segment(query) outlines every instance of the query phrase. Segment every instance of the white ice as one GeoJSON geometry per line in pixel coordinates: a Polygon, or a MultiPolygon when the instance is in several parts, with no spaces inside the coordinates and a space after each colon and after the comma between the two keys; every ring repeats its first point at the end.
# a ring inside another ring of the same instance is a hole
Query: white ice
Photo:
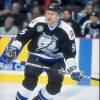
{"type": "MultiPolygon", "coordinates": [[[[60,93],[56,96],[55,97],[53,100],[99,100],[99,86],[74,86],[64,85],[62,88],[61,93],[60,93]]],[[[0,83],[0,100],[15,100],[16,93],[17,91],[21,86],[21,84],[17,83],[0,83]]],[[[38,85],[36,89],[34,91],[32,95],[29,100],[33,100],[32,99],[36,94],[37,96],[37,94],[41,87],[43,87],[43,85],[38,85]]]]}

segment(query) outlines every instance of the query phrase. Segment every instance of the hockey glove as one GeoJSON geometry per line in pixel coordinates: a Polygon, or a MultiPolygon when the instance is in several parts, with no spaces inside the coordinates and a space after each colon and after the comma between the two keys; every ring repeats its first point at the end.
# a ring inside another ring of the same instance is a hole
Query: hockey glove
{"type": "Polygon", "coordinates": [[[77,81],[81,81],[79,80],[83,78],[83,74],[78,67],[74,66],[72,67],[71,67],[68,69],[67,70],[70,74],[72,79],[77,81]]]}
{"type": "Polygon", "coordinates": [[[6,49],[2,56],[1,57],[1,61],[5,63],[5,64],[9,64],[15,59],[18,54],[19,50],[15,47],[12,46],[7,48],[6,49]]]}

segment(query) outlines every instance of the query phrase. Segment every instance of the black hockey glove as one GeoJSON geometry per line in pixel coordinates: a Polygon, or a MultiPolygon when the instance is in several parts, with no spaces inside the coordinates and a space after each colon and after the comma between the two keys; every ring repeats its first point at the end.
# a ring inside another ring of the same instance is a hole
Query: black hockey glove
{"type": "Polygon", "coordinates": [[[1,57],[1,61],[5,63],[5,64],[9,64],[15,59],[18,54],[19,50],[15,47],[11,46],[12,47],[7,47],[5,51],[1,57]]]}
{"type": "Polygon", "coordinates": [[[72,68],[71,66],[68,70],[67,68],[67,71],[70,72],[71,77],[73,80],[80,81],[80,79],[84,78],[83,77],[83,73],[82,72],[78,67],[74,66],[72,68]]]}

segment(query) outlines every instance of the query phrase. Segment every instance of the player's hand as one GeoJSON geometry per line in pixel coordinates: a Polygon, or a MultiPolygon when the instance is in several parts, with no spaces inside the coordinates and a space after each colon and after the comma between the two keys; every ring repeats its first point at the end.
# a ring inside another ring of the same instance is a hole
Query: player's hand
{"type": "Polygon", "coordinates": [[[79,80],[83,78],[83,73],[82,72],[78,67],[74,66],[75,67],[71,67],[68,69],[66,69],[70,72],[71,78],[77,81],[81,81],[79,80]]]}
{"type": "Polygon", "coordinates": [[[4,53],[1,57],[1,61],[5,63],[5,64],[9,64],[16,58],[17,52],[17,48],[13,47],[10,47],[6,49],[4,53]]]}

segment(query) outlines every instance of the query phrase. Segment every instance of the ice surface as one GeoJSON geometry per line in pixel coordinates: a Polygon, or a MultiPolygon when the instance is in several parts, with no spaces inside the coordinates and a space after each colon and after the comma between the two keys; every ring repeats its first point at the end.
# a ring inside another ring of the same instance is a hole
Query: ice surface
{"type": "MultiPolygon", "coordinates": [[[[55,97],[53,100],[99,100],[99,86],[74,86],[64,85],[62,88],[61,93],[60,93],[56,96],[55,97]]],[[[16,93],[17,91],[21,86],[21,84],[19,83],[0,83],[0,100],[15,100],[16,93]]],[[[33,100],[32,99],[36,94],[37,96],[37,94],[41,87],[45,86],[43,85],[38,85],[36,89],[34,91],[32,95],[29,100],[33,100]]]]}

